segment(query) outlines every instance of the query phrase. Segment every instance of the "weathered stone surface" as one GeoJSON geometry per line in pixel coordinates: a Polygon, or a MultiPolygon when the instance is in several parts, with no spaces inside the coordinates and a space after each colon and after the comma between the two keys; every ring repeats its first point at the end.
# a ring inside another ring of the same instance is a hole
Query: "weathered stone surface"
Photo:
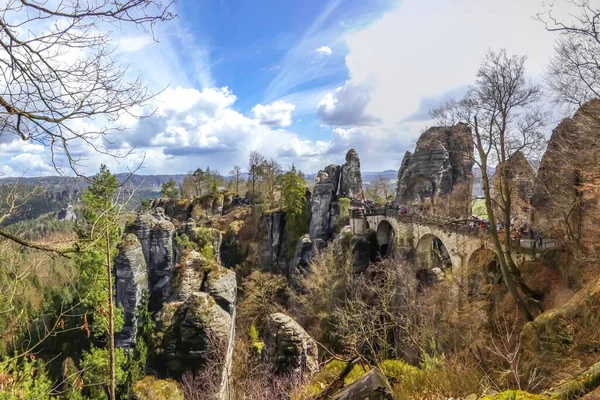
{"type": "Polygon", "coordinates": [[[325,171],[319,171],[312,195],[311,202],[311,219],[309,233],[311,239],[320,238],[327,241],[332,237],[330,222],[331,215],[330,208],[334,186],[328,175],[325,171]]]}
{"type": "Polygon", "coordinates": [[[237,284],[235,272],[219,265],[215,265],[208,274],[208,278],[205,280],[206,290],[219,305],[220,307],[229,312],[232,312],[235,306],[237,291],[237,284]]]}
{"type": "Polygon", "coordinates": [[[574,231],[585,236],[585,231],[588,226],[597,224],[597,220],[593,217],[597,210],[598,197],[591,191],[585,191],[585,182],[590,182],[592,186],[597,185],[598,175],[598,154],[600,154],[600,99],[595,99],[588,102],[579,108],[573,117],[565,119],[554,129],[539,167],[535,183],[534,195],[532,201],[536,228],[547,231],[559,226],[562,222],[563,215],[570,214],[571,218],[570,223],[574,231]],[[575,207],[579,202],[581,207],[575,207]]]}
{"type": "Polygon", "coordinates": [[[266,243],[268,243],[268,254],[266,257],[271,267],[271,271],[280,271],[284,270],[288,257],[288,240],[286,226],[285,212],[281,211],[275,211],[277,212],[266,213],[264,216],[264,222],[267,228],[267,234],[266,243]]]}
{"type": "Polygon", "coordinates": [[[61,209],[58,213],[57,217],[58,221],[76,221],[77,218],[73,210],[73,205],[69,205],[65,208],[61,209]]]}
{"type": "Polygon", "coordinates": [[[459,184],[462,198],[456,199],[461,201],[460,207],[464,213],[470,212],[470,206],[472,186],[473,148],[472,135],[469,126],[461,123],[451,127],[433,127],[424,132],[419,139],[414,153],[407,152],[404,157],[398,175],[396,203],[402,205],[423,204],[427,199],[431,199],[441,196],[447,196],[456,192],[459,184]]]}
{"type": "Polygon", "coordinates": [[[131,347],[135,343],[135,339],[137,328],[137,322],[136,313],[148,288],[147,266],[142,249],[142,245],[134,234],[129,233],[124,235],[121,242],[118,247],[119,252],[114,261],[114,265],[116,273],[116,286],[115,290],[116,304],[124,309],[124,324],[122,330],[116,336],[116,342],[118,347],[131,347]]]}
{"type": "MultiPolygon", "coordinates": [[[[531,204],[531,200],[534,194],[534,187],[536,174],[533,168],[522,152],[518,151],[509,157],[506,163],[506,167],[508,170],[508,183],[512,189],[511,196],[511,202],[513,218],[513,222],[519,225],[530,222],[531,204]]],[[[501,181],[500,176],[504,166],[501,164],[497,166],[495,174],[491,177],[492,189],[492,195],[496,200],[496,204],[502,204],[500,186],[501,181]]],[[[494,214],[500,216],[502,211],[496,207],[494,214]]]]}
{"type": "Polygon", "coordinates": [[[385,376],[379,368],[374,368],[364,376],[345,387],[332,396],[332,400],[362,400],[366,399],[373,400],[396,400],[391,387],[385,376]]]}
{"type": "Polygon", "coordinates": [[[353,267],[356,272],[364,272],[368,267],[370,263],[375,261],[376,256],[378,249],[377,242],[373,243],[367,236],[363,235],[353,236],[350,241],[350,246],[352,257],[352,263],[353,267]]]}
{"type": "Polygon", "coordinates": [[[318,352],[316,343],[306,332],[300,325],[287,315],[280,313],[270,314],[265,331],[266,335],[264,340],[263,357],[266,361],[273,364],[277,372],[283,374],[291,374],[297,377],[302,377],[314,373],[318,368],[318,352]]]}
{"type": "Polygon", "coordinates": [[[331,164],[324,168],[324,170],[328,175],[333,185],[333,194],[334,196],[338,196],[339,194],[341,174],[342,172],[342,167],[338,165],[332,164],[331,164]]]}
{"type": "Polygon", "coordinates": [[[358,154],[354,149],[350,149],[346,155],[346,161],[341,168],[340,193],[341,196],[352,197],[361,199],[364,197],[363,193],[360,166],[360,160],[358,154]]]}
{"type": "Polygon", "coordinates": [[[157,316],[157,327],[155,335],[155,349],[166,373],[176,375],[187,369],[204,368],[205,357],[210,346],[224,346],[225,359],[223,365],[230,365],[232,352],[229,347],[234,345],[230,335],[234,334],[235,305],[237,290],[235,273],[207,259],[196,251],[185,251],[177,267],[169,299],[157,316]]]}

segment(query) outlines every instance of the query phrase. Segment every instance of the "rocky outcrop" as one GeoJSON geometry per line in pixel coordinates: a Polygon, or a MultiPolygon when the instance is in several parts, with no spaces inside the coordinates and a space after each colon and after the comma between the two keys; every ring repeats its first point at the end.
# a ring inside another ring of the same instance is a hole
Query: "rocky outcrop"
{"type": "Polygon", "coordinates": [[[471,130],[468,125],[461,123],[451,127],[434,127],[429,129],[421,135],[417,143],[414,153],[406,152],[399,171],[397,184],[396,203],[400,205],[421,205],[443,196],[452,196],[459,214],[470,216],[470,208],[472,187],[473,147],[471,130]]]}
{"type": "Polygon", "coordinates": [[[178,375],[186,369],[194,370],[204,367],[209,354],[220,359],[210,361],[220,363],[220,369],[231,363],[225,355],[231,355],[230,347],[234,345],[231,337],[233,330],[237,289],[235,273],[207,259],[195,251],[188,251],[183,256],[177,267],[171,292],[169,298],[156,318],[155,349],[167,374],[178,375]]]}
{"type": "Polygon", "coordinates": [[[300,325],[287,315],[280,313],[270,314],[265,331],[264,345],[262,357],[265,361],[274,365],[276,372],[280,374],[289,374],[296,378],[300,378],[308,376],[317,371],[318,367],[318,355],[317,344],[306,332],[300,325]]]}
{"type": "Polygon", "coordinates": [[[352,197],[361,199],[364,198],[360,166],[360,160],[358,154],[354,149],[350,149],[346,155],[346,161],[341,168],[340,195],[351,198],[352,197]]]}
{"type": "Polygon", "coordinates": [[[69,221],[71,222],[76,221],[77,218],[74,212],[73,207],[72,205],[69,205],[65,208],[61,209],[58,213],[57,217],[58,221],[69,221]]]}
{"type": "Polygon", "coordinates": [[[331,164],[324,168],[324,170],[328,175],[333,185],[333,195],[339,196],[339,193],[341,181],[342,167],[334,164],[331,164]]]}
{"type": "Polygon", "coordinates": [[[170,286],[175,260],[175,250],[174,243],[175,227],[171,221],[166,217],[162,208],[158,207],[153,210],[152,214],[143,213],[138,216],[134,222],[126,227],[125,232],[134,234],[138,239],[141,245],[148,271],[149,291],[150,289],[149,309],[152,311],[158,311],[167,298],[170,290],[170,286]]]}
{"type": "Polygon", "coordinates": [[[311,239],[319,238],[325,240],[330,240],[332,236],[331,213],[331,206],[333,195],[334,186],[330,179],[328,174],[324,171],[319,171],[312,195],[311,202],[311,218],[309,231],[309,235],[311,239]]]}
{"type": "Polygon", "coordinates": [[[124,317],[124,322],[122,330],[116,336],[116,342],[118,347],[127,348],[134,346],[137,329],[137,320],[136,316],[138,308],[141,304],[145,295],[148,291],[148,284],[147,267],[141,243],[134,234],[130,233],[124,235],[121,242],[118,247],[119,252],[114,261],[114,265],[116,273],[115,296],[117,305],[123,307],[124,317]]]}
{"type": "MultiPolygon", "coordinates": [[[[522,152],[518,151],[509,157],[506,163],[506,167],[501,164],[497,166],[495,173],[491,178],[492,188],[492,195],[496,202],[495,204],[502,204],[500,186],[501,181],[500,177],[505,167],[507,169],[508,179],[508,185],[512,188],[511,195],[511,205],[514,221],[518,226],[530,221],[531,207],[531,200],[534,194],[534,187],[536,174],[533,168],[522,152]]],[[[501,210],[496,207],[495,215],[501,216],[501,210]]]]}
{"type": "Polygon", "coordinates": [[[586,228],[599,222],[593,216],[597,210],[597,197],[592,190],[586,190],[586,183],[590,182],[592,187],[597,185],[600,173],[597,156],[600,152],[600,99],[594,99],[581,106],[571,118],[564,119],[553,131],[540,165],[536,179],[532,205],[534,209],[534,223],[538,229],[549,230],[560,226],[564,215],[570,215],[570,223],[575,234],[585,233],[586,228]]]}
{"type": "Polygon", "coordinates": [[[284,271],[288,261],[288,242],[286,226],[285,212],[281,211],[266,213],[264,216],[267,232],[268,254],[267,258],[272,271],[284,271]]]}
{"type": "Polygon", "coordinates": [[[382,371],[378,368],[374,368],[361,378],[353,382],[333,395],[331,399],[338,400],[360,400],[367,399],[390,400],[396,400],[390,385],[382,371]]]}

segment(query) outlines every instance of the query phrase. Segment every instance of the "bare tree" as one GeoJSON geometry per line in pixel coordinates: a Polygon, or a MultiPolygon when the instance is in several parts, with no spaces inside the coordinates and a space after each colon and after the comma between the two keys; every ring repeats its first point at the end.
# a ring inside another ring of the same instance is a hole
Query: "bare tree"
{"type": "Polygon", "coordinates": [[[571,20],[558,20],[554,13],[556,6],[553,1],[546,11],[537,15],[537,19],[543,22],[548,31],[560,34],[555,46],[555,54],[551,60],[547,72],[548,83],[553,92],[556,101],[574,106],[580,106],[592,98],[600,98],[600,7],[598,2],[590,0],[568,0],[567,4],[577,12],[569,13],[571,20]]]}
{"type": "Polygon", "coordinates": [[[233,177],[235,185],[236,194],[239,194],[239,186],[241,178],[242,168],[236,165],[229,171],[229,175],[233,177]]]}
{"type": "Polygon", "coordinates": [[[526,157],[540,150],[544,140],[540,129],[548,115],[539,104],[543,94],[542,89],[525,78],[525,57],[507,56],[505,50],[496,52],[490,51],[484,58],[477,74],[476,83],[470,87],[465,97],[459,101],[452,100],[440,108],[431,112],[431,116],[442,124],[450,124],[461,122],[469,124],[473,131],[477,153],[475,160],[481,169],[486,208],[490,224],[490,231],[505,282],[524,319],[533,320],[532,315],[518,291],[515,279],[523,291],[529,295],[533,294],[522,281],[520,272],[512,258],[510,234],[501,238],[496,226],[497,220],[503,221],[505,227],[509,227],[511,223],[512,198],[511,193],[515,189],[511,183],[511,163],[507,162],[511,155],[519,151],[526,157]],[[496,173],[498,179],[497,198],[492,197],[491,180],[487,166],[492,164],[496,164],[500,171],[496,173]],[[494,215],[494,205],[501,210],[501,215],[494,215]]]}
{"type": "Polygon", "coordinates": [[[275,199],[275,186],[277,178],[281,173],[282,171],[281,165],[274,159],[266,160],[262,161],[261,172],[262,180],[265,186],[264,190],[268,201],[269,206],[273,206],[275,199]]]}
{"type": "MultiPolygon", "coordinates": [[[[90,0],[84,2],[77,0],[65,0],[54,2],[43,0],[7,0],[0,5],[0,78],[2,88],[0,92],[0,136],[13,136],[24,141],[38,143],[50,149],[53,166],[61,174],[65,166],[79,175],[80,158],[72,152],[78,146],[91,148],[97,152],[117,157],[125,156],[106,147],[107,134],[124,129],[117,120],[124,115],[134,115],[135,111],[142,108],[154,96],[138,75],[133,77],[113,57],[115,46],[111,39],[114,26],[129,25],[151,31],[157,22],[170,20],[175,17],[170,11],[172,0],[126,0],[122,1],[90,0]]],[[[1,229],[0,234],[25,246],[36,247],[1,229]]],[[[54,249],[40,248],[49,251],[54,249]]]]}
{"type": "Polygon", "coordinates": [[[249,166],[248,170],[249,172],[249,177],[248,179],[251,185],[252,194],[254,197],[256,188],[256,184],[259,180],[262,174],[262,167],[265,160],[263,156],[257,151],[251,151],[249,157],[249,166]]]}

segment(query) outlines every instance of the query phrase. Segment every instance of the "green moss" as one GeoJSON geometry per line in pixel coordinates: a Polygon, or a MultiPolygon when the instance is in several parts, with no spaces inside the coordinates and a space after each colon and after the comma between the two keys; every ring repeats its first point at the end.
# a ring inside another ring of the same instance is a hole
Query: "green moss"
{"type": "Polygon", "coordinates": [[[503,392],[492,395],[485,396],[480,400],[547,400],[552,399],[552,397],[539,394],[533,394],[528,392],[516,390],[508,390],[503,392]]]}

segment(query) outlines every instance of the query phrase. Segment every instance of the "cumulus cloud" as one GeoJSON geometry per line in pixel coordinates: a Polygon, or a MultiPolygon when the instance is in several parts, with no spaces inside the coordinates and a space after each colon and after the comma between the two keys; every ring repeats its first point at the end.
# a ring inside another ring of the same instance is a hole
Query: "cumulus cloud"
{"type": "Polygon", "coordinates": [[[367,108],[369,104],[371,88],[366,84],[355,85],[350,82],[346,82],[344,86],[336,89],[335,92],[326,94],[317,105],[317,114],[321,121],[327,125],[338,126],[368,126],[375,125],[380,122],[380,119],[368,113],[367,108]]]}
{"type": "Polygon", "coordinates": [[[322,46],[314,50],[319,54],[321,55],[325,55],[327,56],[332,55],[332,49],[326,46],[322,46]]]}
{"type": "Polygon", "coordinates": [[[256,119],[260,120],[261,124],[272,126],[289,127],[292,123],[292,114],[295,109],[295,105],[293,104],[282,101],[277,101],[266,105],[258,104],[251,110],[256,119]]]}

